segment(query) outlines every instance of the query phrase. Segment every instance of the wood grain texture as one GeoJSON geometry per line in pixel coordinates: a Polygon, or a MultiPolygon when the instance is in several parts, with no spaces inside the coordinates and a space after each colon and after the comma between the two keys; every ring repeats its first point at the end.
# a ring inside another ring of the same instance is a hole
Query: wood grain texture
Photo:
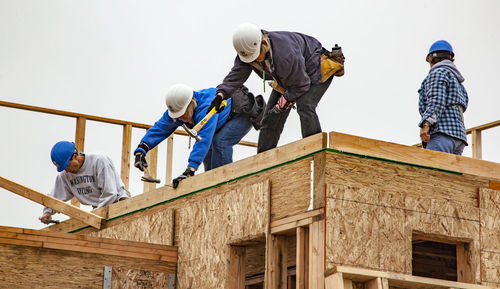
{"type": "Polygon", "coordinates": [[[417,148],[412,146],[408,146],[366,138],[334,132],[330,132],[330,141],[329,148],[335,149],[341,151],[402,162],[417,165],[474,175],[500,180],[500,164],[451,154],[417,148]]]}

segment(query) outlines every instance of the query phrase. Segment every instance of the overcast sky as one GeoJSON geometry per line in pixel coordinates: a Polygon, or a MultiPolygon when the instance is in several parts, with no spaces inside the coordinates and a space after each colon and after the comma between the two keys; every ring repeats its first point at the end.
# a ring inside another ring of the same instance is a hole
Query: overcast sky
{"type": "MultiPolygon", "coordinates": [[[[454,46],[456,65],[466,79],[464,83],[470,98],[469,107],[464,116],[468,128],[500,119],[498,86],[500,57],[497,52],[500,46],[500,0],[411,0],[287,1],[228,1],[66,0],[0,0],[0,100],[149,124],[153,124],[165,112],[164,94],[169,86],[182,82],[197,90],[218,85],[229,71],[236,55],[231,42],[233,28],[243,22],[254,22],[263,29],[297,31],[316,37],[328,49],[336,43],[342,46],[346,59],[345,77],[335,79],[319,104],[318,111],[323,131],[335,131],[409,145],[419,142],[418,90],[429,69],[425,57],[431,44],[438,39],[446,39],[454,46]]],[[[44,193],[50,192],[57,172],[50,160],[50,148],[59,140],[74,140],[75,128],[74,119],[0,107],[0,175],[44,193]]],[[[41,214],[42,206],[0,188],[0,225],[39,229],[45,227],[37,219],[41,214]]],[[[99,152],[111,156],[116,166],[120,168],[122,128],[118,126],[87,121],[85,152],[99,152]]],[[[483,133],[483,158],[500,163],[500,127],[483,133]]],[[[187,137],[175,137],[174,177],[182,172],[187,164],[187,137]]],[[[291,112],[280,141],[280,145],[301,139],[300,126],[297,113],[291,112]]],[[[265,94],[261,80],[253,74],[246,85],[256,94],[263,94],[268,98],[271,89],[267,86],[265,94]]],[[[131,189],[133,196],[143,191],[138,170],[132,167],[131,189]]],[[[160,145],[159,176],[165,183],[165,144],[160,145]]],[[[255,148],[235,148],[235,160],[255,154],[255,148]]],[[[134,128],[132,151],[145,132],[134,128]]],[[[251,131],[244,140],[257,141],[258,132],[251,131]]],[[[62,220],[67,218],[59,213],[53,218],[62,220]]],[[[470,157],[470,145],[463,154],[470,157]]]]}

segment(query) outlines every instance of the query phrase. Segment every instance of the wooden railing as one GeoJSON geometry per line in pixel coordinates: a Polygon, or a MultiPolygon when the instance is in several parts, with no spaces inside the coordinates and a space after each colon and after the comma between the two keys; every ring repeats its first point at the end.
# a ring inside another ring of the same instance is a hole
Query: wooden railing
{"type": "MultiPolygon", "coordinates": [[[[122,147],[121,166],[121,178],[128,190],[129,186],[131,145],[132,133],[132,128],[149,129],[151,125],[121,120],[102,117],[65,111],[15,103],[3,101],[0,101],[0,106],[31,111],[74,118],[76,119],[75,144],[79,151],[84,151],[86,120],[101,122],[109,124],[119,125],[123,127],[122,147]]],[[[167,139],[166,160],[166,180],[172,179],[173,139],[174,134],[176,135],[189,136],[184,130],[177,130],[167,139]]],[[[157,173],[157,162],[158,152],[157,147],[147,153],[148,166],[150,174],[155,178],[157,173]]],[[[157,186],[153,183],[144,183],[144,192],[152,190],[157,186]]],[[[246,141],[240,141],[239,145],[252,147],[256,147],[257,143],[246,141]]]]}
{"type": "MultiPolygon", "coordinates": [[[[478,159],[482,159],[482,140],[481,135],[482,131],[493,128],[499,126],[500,126],[500,120],[496,121],[485,124],[467,129],[466,132],[467,135],[471,134],[471,142],[472,158],[478,159]]],[[[415,144],[412,146],[418,147],[422,147],[422,143],[417,143],[419,144],[415,144]]]]}
{"type": "Polygon", "coordinates": [[[482,131],[493,128],[499,126],[500,126],[500,120],[496,121],[485,124],[467,129],[467,134],[471,134],[472,157],[478,159],[482,159],[482,140],[481,135],[482,131]]]}

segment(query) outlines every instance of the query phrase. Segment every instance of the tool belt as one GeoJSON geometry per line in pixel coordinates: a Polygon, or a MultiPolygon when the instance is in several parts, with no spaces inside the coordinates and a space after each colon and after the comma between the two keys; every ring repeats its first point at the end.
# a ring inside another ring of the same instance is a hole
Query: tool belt
{"type": "Polygon", "coordinates": [[[320,58],[321,62],[321,67],[322,83],[328,80],[333,75],[339,77],[344,76],[344,64],[345,58],[340,47],[336,43],[335,47],[333,47],[331,52],[325,49],[324,49],[323,53],[320,58]]]}

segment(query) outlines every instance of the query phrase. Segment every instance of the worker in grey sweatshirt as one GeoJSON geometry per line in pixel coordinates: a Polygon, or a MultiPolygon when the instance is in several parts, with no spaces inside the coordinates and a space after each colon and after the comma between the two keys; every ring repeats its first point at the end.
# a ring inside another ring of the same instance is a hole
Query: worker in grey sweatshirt
{"type": "MultiPolygon", "coordinates": [[[[59,173],[56,179],[54,187],[49,195],[63,201],[67,201],[74,197],[78,199],[80,203],[98,208],[111,204],[130,197],[130,193],[126,190],[117,170],[108,156],[97,154],[86,154],[77,152],[74,142],[60,141],[54,145],[51,151],[51,158],[59,173]]],[[[51,216],[58,212],[46,206],[43,210],[43,215],[39,218],[41,222],[47,224],[51,222],[51,216]]]]}

